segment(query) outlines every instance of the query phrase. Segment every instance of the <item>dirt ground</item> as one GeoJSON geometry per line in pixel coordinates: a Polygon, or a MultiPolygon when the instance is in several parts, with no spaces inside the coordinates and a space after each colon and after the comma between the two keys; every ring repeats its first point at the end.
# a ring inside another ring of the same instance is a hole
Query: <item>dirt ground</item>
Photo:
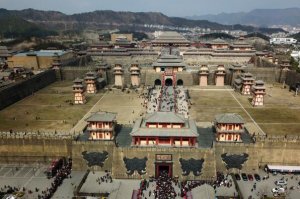
{"type": "MultiPolygon", "coordinates": [[[[300,95],[295,97],[295,93],[282,88],[282,85],[276,84],[278,85],[266,85],[265,105],[262,107],[253,107],[251,104],[251,96],[244,96],[239,93],[229,90],[190,90],[191,100],[193,104],[190,110],[190,116],[198,122],[214,121],[215,115],[222,113],[237,113],[242,116],[247,124],[253,127],[255,122],[265,133],[276,135],[296,134],[299,135],[300,129],[300,95]]],[[[259,131],[259,128],[255,130],[252,131],[259,131]]]]}
{"type": "Polygon", "coordinates": [[[69,131],[97,101],[104,93],[98,93],[95,95],[87,95],[87,103],[84,105],[73,105],[69,102],[73,102],[72,82],[56,82],[26,98],[0,111],[0,131],[8,131],[11,129],[17,131],[38,131],[36,130],[45,131],[69,131]]]}
{"type": "MultiPolygon", "coordinates": [[[[132,91],[129,93],[119,91],[121,90],[103,91],[99,92],[95,95],[87,94],[87,103],[84,105],[71,105],[70,102],[73,102],[72,82],[63,82],[56,82],[28,97],[0,111],[0,131],[7,131],[11,129],[17,131],[60,131],[65,132],[76,131],[80,131],[86,123],[84,119],[88,117],[92,112],[101,111],[117,112],[117,123],[126,124],[132,124],[145,110],[141,105],[143,100],[137,96],[140,94],[132,91]]],[[[267,93],[265,97],[265,105],[262,107],[252,107],[251,102],[251,96],[244,96],[229,89],[197,89],[189,88],[192,105],[189,111],[191,120],[192,118],[198,123],[212,122],[217,114],[226,113],[239,113],[244,119],[249,131],[257,133],[262,132],[275,135],[299,134],[300,130],[300,96],[294,96],[294,92],[289,92],[288,89],[283,89],[281,85],[266,85],[267,93]]]]}

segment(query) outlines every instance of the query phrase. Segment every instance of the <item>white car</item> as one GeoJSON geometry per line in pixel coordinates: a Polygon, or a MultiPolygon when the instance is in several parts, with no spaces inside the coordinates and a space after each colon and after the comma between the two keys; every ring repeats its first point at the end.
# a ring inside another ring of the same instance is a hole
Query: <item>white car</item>
{"type": "Polygon", "coordinates": [[[285,193],[285,189],[281,187],[279,188],[275,187],[277,188],[273,188],[272,191],[271,189],[272,193],[285,193]]]}
{"type": "Polygon", "coordinates": [[[280,186],[282,186],[287,185],[287,181],[283,180],[277,180],[279,181],[275,181],[275,185],[280,186]]]}

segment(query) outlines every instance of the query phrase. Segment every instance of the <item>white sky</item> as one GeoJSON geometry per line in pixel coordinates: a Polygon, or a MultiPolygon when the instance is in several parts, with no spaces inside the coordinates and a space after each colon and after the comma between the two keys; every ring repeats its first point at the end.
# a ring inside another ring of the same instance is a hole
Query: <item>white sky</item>
{"type": "Polygon", "coordinates": [[[95,10],[105,10],[124,11],[143,12],[148,11],[161,12],[169,16],[186,16],[210,14],[218,14],[224,12],[228,13],[232,12],[249,11],[260,8],[283,8],[300,7],[300,0],[0,0],[0,7],[11,10],[14,9],[18,10],[22,9],[31,8],[42,10],[51,10],[60,11],[69,14],[94,11],[95,10]]]}

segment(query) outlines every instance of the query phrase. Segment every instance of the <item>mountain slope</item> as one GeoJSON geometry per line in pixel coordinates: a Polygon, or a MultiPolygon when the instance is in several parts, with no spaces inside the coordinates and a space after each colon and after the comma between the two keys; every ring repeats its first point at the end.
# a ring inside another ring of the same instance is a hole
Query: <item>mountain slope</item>
{"type": "Polygon", "coordinates": [[[249,32],[277,32],[283,30],[277,29],[261,29],[248,26],[238,25],[230,26],[204,20],[192,20],[176,17],[169,17],[161,13],[155,12],[118,12],[106,10],[69,15],[54,11],[42,11],[31,9],[17,11],[13,10],[7,12],[13,15],[34,23],[45,28],[56,30],[80,30],[88,28],[94,29],[105,28],[120,28],[127,29],[144,28],[144,24],[150,24],[177,27],[184,27],[191,28],[195,27],[204,28],[209,28],[215,30],[243,30],[249,32]]]}
{"type": "Polygon", "coordinates": [[[300,8],[287,8],[285,9],[256,9],[251,11],[247,13],[243,12],[235,13],[223,13],[216,15],[210,15],[196,16],[188,17],[186,18],[192,19],[196,19],[207,20],[219,23],[226,24],[240,24],[260,26],[284,25],[290,25],[294,26],[296,25],[300,25],[300,8]]]}
{"type": "Polygon", "coordinates": [[[27,21],[15,15],[4,9],[0,9],[0,35],[7,38],[24,37],[29,37],[36,36],[40,37],[47,36],[53,34],[55,34],[55,32],[47,30],[45,30],[37,26],[37,25],[27,21]]]}

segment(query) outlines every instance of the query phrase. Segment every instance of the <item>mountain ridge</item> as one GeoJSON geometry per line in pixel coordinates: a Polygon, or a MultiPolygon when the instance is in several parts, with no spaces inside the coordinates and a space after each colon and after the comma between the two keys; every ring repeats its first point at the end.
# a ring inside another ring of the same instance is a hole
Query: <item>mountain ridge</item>
{"type": "Polygon", "coordinates": [[[266,33],[271,32],[278,32],[283,30],[281,29],[262,29],[249,26],[239,25],[230,26],[208,21],[209,20],[193,20],[177,17],[169,17],[159,12],[130,12],[126,11],[118,12],[110,10],[98,10],[91,12],[80,13],[68,15],[57,11],[45,11],[32,9],[16,10],[9,10],[1,9],[0,13],[9,13],[12,15],[16,16],[45,28],[52,30],[78,29],[81,30],[87,28],[92,28],[96,29],[106,27],[120,27],[125,29],[131,26],[133,28],[142,28],[144,24],[150,24],[177,27],[185,27],[189,28],[193,27],[208,28],[215,30],[243,30],[249,32],[254,32],[254,31],[266,33]]]}
{"type": "Polygon", "coordinates": [[[246,25],[259,26],[267,26],[269,27],[275,25],[288,25],[295,26],[300,25],[300,8],[294,7],[293,8],[275,9],[255,9],[251,11],[247,12],[224,13],[213,15],[212,14],[206,15],[195,16],[185,17],[188,19],[198,20],[199,19],[205,19],[214,22],[230,25],[238,23],[246,25]]]}

